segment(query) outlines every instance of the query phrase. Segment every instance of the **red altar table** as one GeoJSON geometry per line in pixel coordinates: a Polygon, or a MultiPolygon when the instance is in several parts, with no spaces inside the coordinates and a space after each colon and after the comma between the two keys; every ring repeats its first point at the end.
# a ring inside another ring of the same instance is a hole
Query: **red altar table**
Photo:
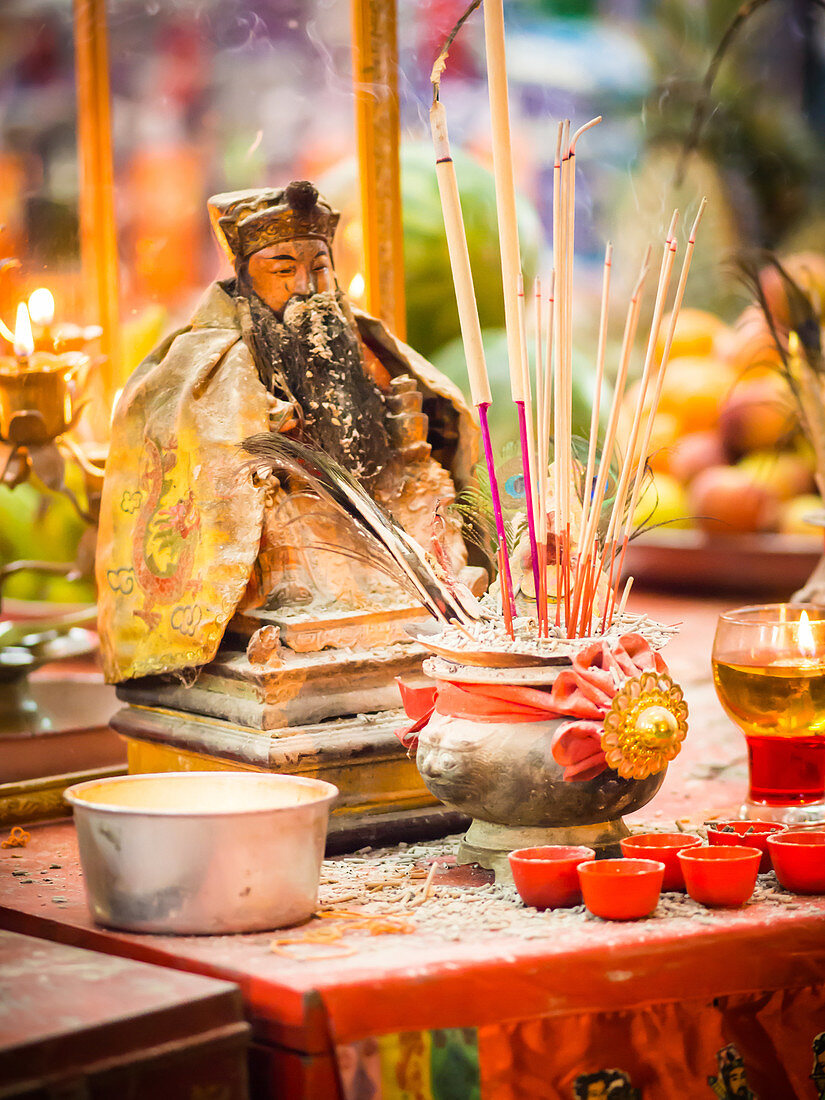
{"type": "MultiPolygon", "coordinates": [[[[88,915],[70,822],[36,826],[26,850],[0,853],[0,927],[238,983],[253,1032],[252,1080],[253,1096],[355,1100],[421,1097],[492,1100],[555,1098],[673,1100],[677,1097],[757,1097],[762,1100],[825,1096],[825,899],[795,897],[780,890],[772,876],[762,877],[754,900],[739,911],[710,911],[683,897],[667,894],[653,918],[626,924],[602,922],[577,910],[543,914],[522,908],[512,894],[449,864],[454,840],[327,861],[319,897],[327,917],[283,933],[212,937],[140,936],[97,928],[88,915]],[[428,901],[420,878],[434,858],[441,861],[428,901]]],[[[692,604],[689,623],[668,656],[691,704],[691,735],[656,801],[638,816],[660,826],[730,813],[745,791],[745,755],[742,740],[716,704],[706,662],[717,604],[692,604]]],[[[677,602],[657,609],[660,618],[686,617],[687,608],[677,602]]]]}

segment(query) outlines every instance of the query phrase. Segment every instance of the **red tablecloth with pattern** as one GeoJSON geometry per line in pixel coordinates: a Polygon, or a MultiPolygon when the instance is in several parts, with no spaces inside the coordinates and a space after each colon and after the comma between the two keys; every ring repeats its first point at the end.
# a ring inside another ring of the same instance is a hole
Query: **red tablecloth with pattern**
{"type": "MultiPolygon", "coordinates": [[[[583,921],[562,925],[548,919],[546,935],[525,939],[501,930],[472,931],[452,942],[416,927],[406,934],[344,933],[334,948],[307,959],[272,953],[272,934],[213,937],[136,936],[95,927],[86,908],[72,825],[67,822],[36,827],[26,850],[0,852],[0,927],[236,981],[241,986],[255,1038],[254,1093],[263,1097],[344,1098],[348,1100],[493,1100],[555,1098],[673,1100],[678,1097],[757,1097],[761,1100],[825,1096],[825,899],[785,897],[782,906],[762,899],[736,911],[622,923],[583,921]]],[[[660,795],[639,817],[657,823],[732,809],[745,792],[745,746],[714,700],[707,664],[716,605],[674,603],[659,615],[690,620],[668,657],[692,704],[691,734],[660,795]]]]}

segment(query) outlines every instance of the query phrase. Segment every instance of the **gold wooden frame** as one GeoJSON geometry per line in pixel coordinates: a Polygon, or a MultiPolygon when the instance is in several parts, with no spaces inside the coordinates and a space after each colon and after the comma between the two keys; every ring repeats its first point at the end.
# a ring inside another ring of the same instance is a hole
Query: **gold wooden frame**
{"type": "Polygon", "coordinates": [[[111,129],[106,0],[74,0],[74,38],[78,120],[78,154],[80,173],[79,211],[82,276],[86,321],[102,326],[102,348],[104,359],[100,372],[104,400],[111,403],[118,374],[119,342],[119,278],[115,216],[114,181],[111,129]]]}
{"type": "MultiPolygon", "coordinates": [[[[353,72],[367,308],[403,339],[406,334],[400,180],[397,21],[397,0],[351,0],[353,72]]],[[[119,289],[110,108],[106,0],[74,0],[74,21],[80,174],[81,259],[86,317],[103,327],[103,348],[107,361],[102,383],[105,396],[110,402],[118,372],[119,332],[119,289]]]]}
{"type": "Polygon", "coordinates": [[[363,236],[366,303],[368,311],[380,318],[403,340],[406,330],[400,176],[397,20],[396,0],[351,0],[354,86],[363,236]]]}

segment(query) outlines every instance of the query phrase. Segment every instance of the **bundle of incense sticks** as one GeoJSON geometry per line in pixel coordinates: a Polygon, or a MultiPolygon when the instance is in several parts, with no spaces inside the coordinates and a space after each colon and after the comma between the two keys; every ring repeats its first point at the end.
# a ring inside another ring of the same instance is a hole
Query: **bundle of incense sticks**
{"type": "MultiPolygon", "coordinates": [[[[647,250],[627,308],[622,342],[604,438],[598,449],[608,324],[612,247],[608,242],[605,253],[590,434],[585,469],[574,460],[572,441],[572,357],[576,147],[579,137],[602,120],[599,115],[570,135],[570,120],[559,123],[553,177],[553,268],[546,310],[538,279],[534,288],[535,382],[531,381],[527,348],[526,305],[518,239],[504,44],[503,0],[484,0],[484,15],[498,224],[512,399],[517,409],[529,541],[540,637],[550,635],[550,606],[554,603],[555,626],[572,638],[603,634],[622,613],[634,578],[630,577],[619,596],[623,564],[643,483],[652,432],[700,222],[707,201],[703,198],[690,231],[660,361],[657,352],[677,250],[675,210],[665,239],[637,400],[623,454],[619,449],[618,428],[652,249],[647,250]],[[609,482],[613,499],[605,536],[599,539],[599,527],[609,482]],[[548,594],[548,571],[552,573],[554,596],[548,594]],[[574,518],[574,498],[581,505],[577,524],[574,518]],[[552,475],[549,458],[551,435],[553,443],[552,475]],[[552,531],[547,511],[552,500],[552,531]]],[[[449,151],[444,108],[440,100],[440,81],[454,32],[435,64],[432,76],[434,94],[431,118],[440,191],[473,402],[479,413],[498,536],[503,615],[510,636],[515,606],[497,480],[487,424],[490,394],[456,178],[449,151]]]]}

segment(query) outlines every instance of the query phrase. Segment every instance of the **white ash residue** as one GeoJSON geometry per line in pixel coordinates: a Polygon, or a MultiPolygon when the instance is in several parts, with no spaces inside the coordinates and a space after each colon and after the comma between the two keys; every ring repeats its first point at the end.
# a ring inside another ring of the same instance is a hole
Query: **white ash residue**
{"type": "Polygon", "coordinates": [[[327,324],[330,318],[346,326],[347,321],[339,305],[332,294],[319,293],[309,300],[294,298],[290,300],[284,310],[284,322],[288,326],[296,329],[303,326],[313,352],[321,359],[331,362],[333,357],[328,342],[327,324]]]}
{"type": "MultiPolygon", "coordinates": [[[[604,921],[588,913],[583,905],[568,909],[540,911],[523,905],[513,884],[463,886],[426,881],[434,860],[446,860],[438,870],[445,873],[460,844],[459,836],[440,840],[380,850],[368,850],[323,862],[318,906],[322,910],[338,910],[377,917],[400,918],[413,926],[410,942],[419,933],[429,942],[469,942],[488,939],[490,934],[528,941],[542,939],[570,946],[607,942],[616,929],[646,927],[645,935],[654,936],[685,932],[699,925],[727,926],[741,921],[753,906],[770,907],[772,921],[788,911],[805,910],[822,915],[820,898],[793,895],[780,887],[773,872],[759,876],[752,900],[741,909],[709,909],[692,900],[686,893],[664,892],[653,915],[643,921],[623,922],[604,921]]],[[[359,953],[378,948],[383,937],[353,931],[347,938],[357,938],[359,953]]]]}
{"type": "Polygon", "coordinates": [[[550,624],[550,638],[539,638],[535,619],[518,618],[513,621],[515,639],[509,638],[502,619],[486,620],[468,625],[465,633],[453,627],[447,627],[440,634],[429,639],[433,644],[444,650],[455,652],[494,652],[546,658],[553,657],[571,658],[583,648],[600,641],[617,641],[624,634],[637,633],[644,637],[655,651],[663,648],[678,631],[678,626],[661,624],[644,615],[625,614],[617,618],[607,631],[581,638],[567,639],[563,628],[550,624]]]}

